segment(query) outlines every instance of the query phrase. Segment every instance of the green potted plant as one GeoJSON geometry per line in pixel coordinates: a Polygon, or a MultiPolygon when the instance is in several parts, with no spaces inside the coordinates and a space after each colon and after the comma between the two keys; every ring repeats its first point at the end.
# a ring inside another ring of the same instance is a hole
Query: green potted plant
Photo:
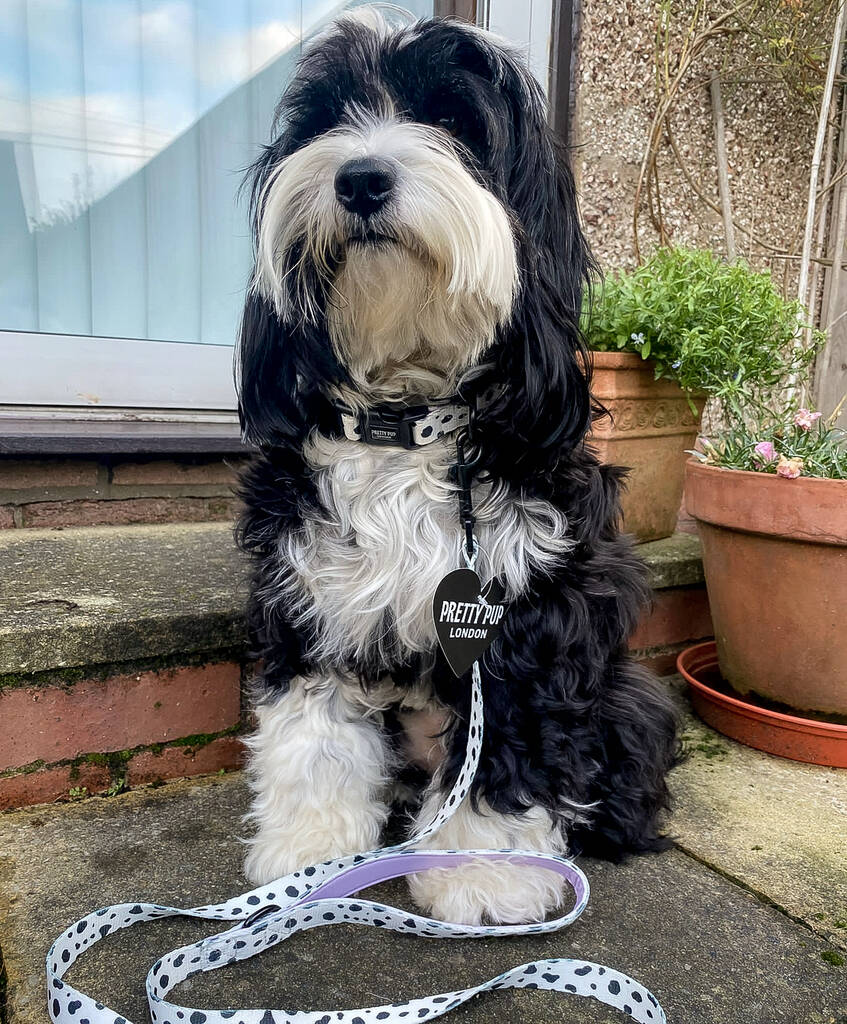
{"type": "MultiPolygon", "coordinates": [[[[708,720],[733,736],[790,756],[847,766],[847,724],[811,723],[741,701],[752,694],[776,707],[847,716],[847,489],[847,434],[837,425],[838,411],[826,421],[802,404],[802,395],[822,334],[807,327],[802,305],[784,299],[767,273],[756,273],[741,261],[728,265],[709,252],[668,248],[631,273],[611,275],[585,311],[585,326],[597,369],[595,393],[612,411],[615,421],[592,432],[606,459],[635,466],[626,521],[642,524],[649,513],[635,503],[655,501],[651,460],[670,478],[678,466],[684,476],[687,509],[697,522],[717,646],[690,649],[692,666],[721,675],[736,698],[709,697],[708,720]],[[688,403],[692,417],[709,398],[712,428],[686,465],[662,441],[628,430],[636,393],[648,394],[650,376],[658,385],[679,387],[675,401],[688,403]],[[636,383],[626,383],[632,366],[641,373],[636,383]],[[637,449],[630,433],[640,434],[642,463],[637,449]]],[[[675,519],[674,496],[669,485],[662,500],[675,519]]]]}
{"type": "Polygon", "coordinates": [[[697,287],[696,275],[688,273],[690,261],[698,255],[682,249],[662,250],[635,270],[612,272],[587,295],[583,313],[583,327],[594,365],[593,392],[610,414],[593,425],[590,441],[602,461],[629,467],[629,476],[623,500],[624,528],[642,542],[672,535],[676,525],[682,495],[685,452],[694,444],[704,402],[696,395],[686,395],[677,380],[678,331],[682,319],[688,319],[688,296],[691,286],[697,287]]]}
{"type": "Polygon", "coordinates": [[[755,273],[743,262],[728,264],[709,251],[672,248],[660,250],[634,271],[613,273],[593,291],[584,308],[583,325],[595,367],[594,393],[612,415],[594,424],[591,440],[603,460],[631,467],[624,505],[624,526],[642,541],[670,535],[675,527],[683,489],[686,451],[694,444],[706,395],[731,408],[741,387],[748,393],[754,380],[766,394],[776,387],[779,374],[787,371],[781,354],[792,348],[801,311],[797,303],[785,301],[767,273],[755,273]]]}

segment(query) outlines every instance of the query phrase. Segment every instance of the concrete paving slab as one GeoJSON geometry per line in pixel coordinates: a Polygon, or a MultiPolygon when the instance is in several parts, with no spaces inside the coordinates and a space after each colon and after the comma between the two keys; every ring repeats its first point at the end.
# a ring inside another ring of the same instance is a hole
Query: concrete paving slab
{"type": "MultiPolygon", "coordinates": [[[[592,901],[581,921],[557,936],[477,942],[432,941],[342,925],[308,933],[249,962],[194,979],[180,987],[175,995],[196,1006],[290,1006],[306,1009],[330,1009],[389,1001],[469,984],[529,959],[573,955],[606,963],[632,974],[659,996],[673,1024],[847,1024],[847,968],[824,958],[831,947],[812,931],[680,851],[637,859],[620,867],[584,861],[593,887],[592,901]]],[[[234,835],[247,802],[244,781],[237,775],[184,783],[71,805],[36,808],[0,817],[0,942],[9,978],[7,1024],[47,1024],[43,992],[43,959],[53,935],[93,906],[135,898],[187,905],[221,899],[243,888],[238,865],[243,851],[234,835]]],[[[71,979],[133,1021],[147,1019],[142,980],[159,953],[214,929],[207,923],[167,921],[119,933],[76,964],[71,979]]],[[[493,993],[454,1013],[454,1019],[475,1024],[510,1022],[564,1024],[611,1024],[624,1018],[594,1002],[548,993],[493,993]]],[[[379,899],[409,905],[402,882],[379,888],[379,899]]]]}
{"type": "Polygon", "coordinates": [[[691,756],[671,777],[676,804],[671,828],[679,847],[781,907],[787,913],[803,921],[847,955],[847,770],[803,764],[756,751],[714,732],[688,712],[682,738],[691,756]]]}

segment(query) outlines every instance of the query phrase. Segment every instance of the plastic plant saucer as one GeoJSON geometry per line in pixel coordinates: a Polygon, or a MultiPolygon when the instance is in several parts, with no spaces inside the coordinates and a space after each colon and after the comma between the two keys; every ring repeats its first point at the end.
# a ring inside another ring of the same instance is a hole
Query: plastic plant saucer
{"type": "Polygon", "coordinates": [[[693,706],[699,717],[717,731],[748,746],[789,759],[832,767],[847,768],[847,726],[775,711],[735,696],[731,696],[710,685],[721,681],[715,642],[705,642],[686,649],[678,657],[676,666],[688,683],[693,706]]]}

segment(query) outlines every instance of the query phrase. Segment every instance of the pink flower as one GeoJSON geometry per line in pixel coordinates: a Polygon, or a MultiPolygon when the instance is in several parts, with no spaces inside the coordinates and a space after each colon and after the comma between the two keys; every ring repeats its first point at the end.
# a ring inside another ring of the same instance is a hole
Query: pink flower
{"type": "Polygon", "coordinates": [[[773,443],[769,441],[764,441],[756,444],[754,448],[754,461],[761,465],[766,465],[776,460],[777,456],[773,443]]]}
{"type": "Polygon", "coordinates": [[[813,412],[802,407],[796,414],[794,418],[795,425],[806,431],[810,430],[813,425],[823,415],[819,412],[813,412]]]}
{"type": "Polygon", "coordinates": [[[778,476],[789,479],[795,479],[801,476],[804,464],[802,458],[788,458],[784,455],[780,455],[776,470],[778,476]]]}

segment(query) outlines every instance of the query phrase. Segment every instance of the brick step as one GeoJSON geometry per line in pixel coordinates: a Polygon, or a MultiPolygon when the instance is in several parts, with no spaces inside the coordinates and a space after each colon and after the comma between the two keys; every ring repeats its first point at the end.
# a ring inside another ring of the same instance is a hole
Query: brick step
{"type": "Polygon", "coordinates": [[[227,456],[147,456],[93,455],[33,460],[25,457],[5,455],[0,459],[0,529],[73,527],[151,523],[231,521],[237,506],[233,491],[243,459],[238,453],[243,450],[236,436],[227,456]]]}
{"type": "Polygon", "coordinates": [[[697,536],[686,532],[678,532],[668,538],[639,545],[637,550],[649,569],[653,595],[652,607],[630,639],[630,646],[636,657],[660,675],[675,673],[677,654],[692,643],[712,637],[713,630],[703,572],[700,541],[697,536]]]}
{"type": "MultiPolygon", "coordinates": [[[[200,523],[0,532],[0,722],[0,809],[108,792],[175,777],[204,774],[236,767],[242,756],[238,735],[245,722],[244,686],[247,676],[243,613],[246,597],[246,565],[233,543],[230,523],[200,523]]],[[[692,535],[682,534],[641,546],[656,589],[654,608],[631,639],[636,655],[662,672],[672,671],[675,655],[685,644],[711,634],[698,542],[692,535]]]]}

